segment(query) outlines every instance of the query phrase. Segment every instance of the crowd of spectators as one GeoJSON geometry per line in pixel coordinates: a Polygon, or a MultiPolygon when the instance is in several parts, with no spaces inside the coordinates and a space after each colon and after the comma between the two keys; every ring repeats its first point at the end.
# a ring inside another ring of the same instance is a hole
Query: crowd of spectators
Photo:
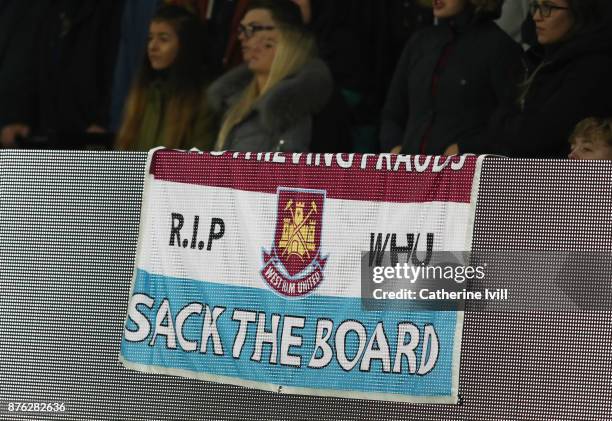
{"type": "Polygon", "coordinates": [[[155,146],[186,149],[250,151],[396,153],[446,155],[465,153],[491,153],[514,157],[590,159],[612,159],[612,3],[608,0],[343,0],[33,0],[0,0],[0,123],[2,148],[110,148],[143,152],[155,146]]]}

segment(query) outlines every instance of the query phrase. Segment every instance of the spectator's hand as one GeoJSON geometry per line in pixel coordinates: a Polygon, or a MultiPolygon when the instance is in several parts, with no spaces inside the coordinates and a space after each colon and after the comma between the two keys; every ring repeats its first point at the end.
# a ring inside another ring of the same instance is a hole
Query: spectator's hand
{"type": "Polygon", "coordinates": [[[452,144],[447,148],[443,154],[445,156],[459,155],[460,152],[457,144],[452,144]]]}
{"type": "Polygon", "coordinates": [[[16,143],[16,139],[19,137],[28,137],[30,133],[30,127],[26,125],[17,123],[15,124],[11,124],[3,127],[1,131],[1,143],[2,147],[7,148],[14,147],[16,143]]]}
{"type": "Polygon", "coordinates": [[[94,124],[90,126],[89,126],[86,131],[88,133],[99,134],[103,134],[107,132],[104,128],[94,124]]]}
{"type": "Polygon", "coordinates": [[[401,152],[402,147],[403,146],[399,145],[397,146],[393,148],[392,148],[390,152],[394,154],[400,154],[401,152]]]}

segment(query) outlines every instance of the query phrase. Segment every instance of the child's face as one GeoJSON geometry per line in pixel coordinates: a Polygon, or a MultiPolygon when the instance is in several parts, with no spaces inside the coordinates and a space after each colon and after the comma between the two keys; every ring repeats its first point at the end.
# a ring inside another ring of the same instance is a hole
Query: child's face
{"type": "Polygon", "coordinates": [[[599,139],[590,140],[586,141],[584,137],[577,137],[571,145],[571,151],[568,157],[575,160],[612,160],[612,148],[606,141],[599,139]]]}

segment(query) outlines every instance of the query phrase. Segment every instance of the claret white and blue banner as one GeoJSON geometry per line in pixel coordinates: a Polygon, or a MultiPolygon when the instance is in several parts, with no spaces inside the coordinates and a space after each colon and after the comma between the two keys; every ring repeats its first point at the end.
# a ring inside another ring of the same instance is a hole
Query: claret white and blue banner
{"type": "Polygon", "coordinates": [[[481,160],[473,156],[442,157],[383,155],[179,152],[161,149],[150,152],[144,188],[138,247],[120,356],[123,366],[143,372],[174,375],[283,393],[423,403],[457,403],[463,318],[462,311],[365,311],[361,302],[361,255],[372,248],[374,239],[395,233],[400,238],[421,238],[412,244],[415,250],[470,250],[481,160]]]}

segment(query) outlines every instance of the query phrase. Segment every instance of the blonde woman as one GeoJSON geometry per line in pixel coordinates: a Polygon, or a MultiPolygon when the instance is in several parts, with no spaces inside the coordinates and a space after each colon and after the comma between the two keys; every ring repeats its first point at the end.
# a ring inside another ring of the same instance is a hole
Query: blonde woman
{"type": "Polygon", "coordinates": [[[278,151],[297,152],[308,151],[312,138],[314,115],[324,108],[331,96],[333,89],[333,83],[330,71],[322,61],[316,58],[315,40],[304,28],[299,7],[291,0],[256,0],[251,2],[239,28],[244,60],[244,65],[229,72],[211,85],[208,92],[209,105],[223,116],[216,146],[216,150],[230,150],[248,152],[278,151]]]}

